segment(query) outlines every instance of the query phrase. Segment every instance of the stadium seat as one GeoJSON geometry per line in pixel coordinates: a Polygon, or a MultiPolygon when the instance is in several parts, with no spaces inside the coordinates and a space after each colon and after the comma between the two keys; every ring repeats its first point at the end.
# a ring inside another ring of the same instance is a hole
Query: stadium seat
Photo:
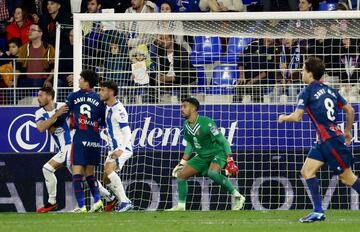
{"type": "Polygon", "coordinates": [[[233,94],[234,86],[233,86],[238,78],[239,76],[239,72],[236,65],[226,64],[228,65],[221,65],[217,66],[214,68],[211,83],[214,87],[207,88],[207,94],[233,94]],[[227,86],[230,85],[232,86],[227,86]]]}
{"type": "Polygon", "coordinates": [[[332,3],[322,2],[319,4],[319,11],[334,11],[336,8],[336,3],[332,3]]]}
{"type": "Polygon", "coordinates": [[[231,37],[228,42],[228,50],[226,55],[222,57],[221,56],[220,62],[223,63],[238,63],[239,59],[239,54],[242,54],[248,45],[249,44],[251,43],[252,39],[250,38],[243,38],[231,37]]]}
{"type": "Polygon", "coordinates": [[[205,73],[204,68],[203,66],[195,66],[196,70],[197,78],[197,85],[198,87],[193,89],[192,92],[193,93],[201,93],[205,92],[205,87],[203,86],[207,85],[206,77],[205,73]]]}
{"type": "Polygon", "coordinates": [[[220,37],[198,36],[196,36],[195,39],[193,49],[191,54],[190,57],[192,64],[197,65],[201,65],[214,63],[216,61],[220,60],[221,53],[222,51],[222,47],[220,37]]]}

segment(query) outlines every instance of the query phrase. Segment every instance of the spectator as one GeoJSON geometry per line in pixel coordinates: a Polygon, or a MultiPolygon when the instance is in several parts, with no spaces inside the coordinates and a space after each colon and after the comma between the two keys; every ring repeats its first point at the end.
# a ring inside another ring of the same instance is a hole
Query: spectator
{"type": "Polygon", "coordinates": [[[30,18],[26,9],[24,8],[18,7],[15,9],[14,16],[14,21],[6,27],[7,41],[9,42],[11,39],[16,38],[20,38],[23,44],[27,43],[29,39],[28,38],[28,31],[33,22],[32,18],[30,18]]]}
{"type": "Polygon", "coordinates": [[[25,73],[27,75],[19,77],[18,86],[21,87],[40,87],[44,85],[47,86],[52,86],[53,75],[54,59],[55,52],[53,46],[42,40],[43,32],[38,24],[34,24],[30,26],[29,33],[29,42],[25,44],[20,48],[18,60],[16,67],[18,72],[25,73]],[[41,74],[46,72],[51,74],[41,74]]]}
{"type": "MultiPolygon", "coordinates": [[[[94,4],[101,5],[102,10],[103,9],[114,9],[115,13],[124,13],[127,8],[131,6],[130,1],[132,0],[99,0],[94,2],[96,3],[94,4]]],[[[81,1],[81,6],[76,6],[76,8],[77,10],[81,8],[81,11],[83,13],[90,13],[88,10],[88,2],[90,1],[84,0],[78,0],[76,1],[81,1]]],[[[80,11],[73,11],[73,13],[77,12],[81,12],[80,11]]],[[[72,3],[74,6],[73,0],[72,3]]],[[[73,6],[72,9],[75,9],[73,6]]],[[[75,4],[78,5],[79,3],[75,4]]]]}
{"type": "MultiPolygon", "coordinates": [[[[84,62],[85,66],[84,69],[89,69],[94,70],[100,66],[101,61],[99,57],[100,56],[101,44],[100,42],[102,39],[103,34],[101,22],[89,22],[83,22],[83,31],[85,36],[84,51],[84,55],[85,57],[84,62]]],[[[100,13],[102,8],[102,0],[87,0],[87,13],[100,13]]]]}
{"type": "Polygon", "coordinates": [[[73,85],[73,30],[71,30],[68,35],[69,40],[69,44],[64,47],[60,52],[59,61],[59,69],[58,86],[61,87],[72,87],[73,85]]]}
{"type": "Polygon", "coordinates": [[[177,11],[174,9],[174,5],[169,1],[165,1],[167,0],[160,2],[160,13],[169,13],[177,11]]]}
{"type": "Polygon", "coordinates": [[[297,9],[297,0],[263,0],[262,2],[264,11],[296,11],[297,9]]]}
{"type": "MultiPolygon", "coordinates": [[[[144,31],[140,28],[145,28],[150,26],[152,25],[147,22],[140,22],[132,21],[125,24],[125,30],[127,34],[128,40],[128,46],[130,50],[136,47],[141,44],[149,44],[153,41],[153,37],[151,35],[147,34],[142,34],[138,32],[144,31]]],[[[152,13],[157,12],[157,7],[154,3],[150,1],[140,0],[131,0],[131,7],[127,9],[125,13],[152,13]]]]}
{"type": "Polygon", "coordinates": [[[273,102],[277,102],[279,101],[278,97],[282,95],[288,95],[288,101],[292,102],[296,102],[296,98],[300,89],[299,84],[301,84],[301,72],[303,61],[303,57],[305,53],[305,47],[301,46],[301,42],[302,41],[288,38],[282,40],[282,42],[279,66],[280,64],[280,70],[277,74],[277,80],[282,84],[275,87],[273,91],[274,97],[277,99],[273,99],[273,102]],[[286,87],[282,88],[281,86],[286,87]]]}
{"type": "Polygon", "coordinates": [[[244,4],[243,6],[242,0],[200,0],[199,5],[199,7],[201,11],[220,12],[226,12],[230,11],[237,12],[244,11],[245,9],[244,4]]]}
{"type": "Polygon", "coordinates": [[[313,0],[299,0],[299,2],[298,7],[299,11],[312,11],[313,9],[313,3],[312,5],[313,0]]]}
{"type": "Polygon", "coordinates": [[[21,40],[18,38],[14,38],[9,41],[8,46],[9,44],[9,51],[0,54],[0,74],[1,72],[0,88],[5,87],[11,87],[13,84],[15,73],[15,68],[16,60],[18,56],[19,50],[21,46],[21,40]]]}
{"type": "Polygon", "coordinates": [[[103,41],[107,42],[103,46],[104,49],[102,57],[104,57],[103,61],[104,73],[104,78],[107,80],[111,80],[117,83],[121,87],[120,89],[119,95],[126,98],[127,103],[135,103],[135,95],[133,90],[129,90],[128,86],[133,86],[133,82],[131,79],[131,68],[127,44],[126,36],[122,33],[115,31],[108,30],[104,34],[103,41]]]}
{"type": "Polygon", "coordinates": [[[100,13],[101,11],[102,5],[102,1],[100,0],[87,0],[87,9],[86,13],[100,13]]]}
{"type": "MultiPolygon", "coordinates": [[[[62,10],[62,1],[60,0],[51,0],[47,1],[47,10],[45,14],[41,17],[40,21],[40,25],[44,34],[43,36],[43,40],[47,42],[53,46],[55,46],[56,34],[56,23],[58,23],[64,25],[72,25],[72,19],[71,15],[67,12],[62,10]]],[[[62,33],[61,35],[60,42],[60,48],[67,44],[68,40],[64,34],[68,33],[66,30],[66,33],[62,33]]]]}
{"type": "Polygon", "coordinates": [[[359,42],[357,39],[345,38],[341,42],[341,50],[336,54],[338,55],[333,55],[333,62],[331,67],[334,72],[333,76],[338,76],[341,84],[340,91],[343,95],[345,97],[349,99],[350,96],[359,96],[359,89],[357,85],[359,81],[359,70],[360,66],[359,64],[360,60],[359,51],[359,42]]]}
{"type": "MultiPolygon", "coordinates": [[[[180,21],[163,21],[158,23],[161,28],[160,31],[166,31],[170,34],[177,30],[182,31],[183,29],[183,23],[180,21]]],[[[186,49],[189,53],[191,52],[191,48],[188,42],[192,43],[193,41],[193,37],[191,36],[176,35],[175,38],[175,43],[179,44],[186,49]]],[[[170,2],[172,1],[161,1],[159,6],[160,10],[160,13],[169,13],[174,12],[176,11],[175,6],[170,2]]]]}
{"type": "Polygon", "coordinates": [[[235,88],[235,94],[233,100],[235,102],[244,102],[251,101],[250,98],[255,102],[261,102],[265,87],[264,86],[258,87],[253,85],[275,84],[275,74],[276,62],[276,58],[280,52],[278,48],[275,45],[275,39],[264,38],[264,39],[253,41],[245,50],[243,55],[241,55],[239,64],[240,76],[237,82],[237,85],[241,85],[235,88]]]}
{"type": "MultiPolygon", "coordinates": [[[[156,52],[155,54],[152,54],[153,63],[158,75],[157,80],[157,84],[165,86],[180,86],[187,85],[196,84],[196,72],[194,67],[190,61],[188,51],[175,42],[173,35],[159,35],[156,41],[160,44],[152,45],[157,47],[156,52]]],[[[174,88],[177,92],[178,100],[188,97],[190,93],[190,88],[174,88]]],[[[155,51],[153,48],[152,51],[155,51]]]]}

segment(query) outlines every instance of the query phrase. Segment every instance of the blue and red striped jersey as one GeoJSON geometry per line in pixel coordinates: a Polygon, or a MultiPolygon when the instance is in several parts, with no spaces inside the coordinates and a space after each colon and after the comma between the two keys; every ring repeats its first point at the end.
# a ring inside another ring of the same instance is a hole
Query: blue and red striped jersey
{"type": "Polygon", "coordinates": [[[347,104],[347,101],[339,94],[337,90],[319,81],[314,81],[311,83],[300,92],[298,99],[297,108],[305,110],[308,114],[312,121],[316,129],[317,139],[318,143],[322,143],[331,138],[339,136],[343,134],[340,128],[337,124],[337,118],[339,111],[343,106],[347,104]]]}
{"type": "Polygon", "coordinates": [[[99,138],[99,126],[104,125],[105,121],[105,107],[104,103],[100,100],[100,96],[92,90],[87,91],[83,90],[78,91],[70,94],[66,99],[66,103],[69,107],[69,111],[72,115],[71,119],[76,133],[80,133],[84,132],[84,140],[90,139],[94,139],[99,138]]]}

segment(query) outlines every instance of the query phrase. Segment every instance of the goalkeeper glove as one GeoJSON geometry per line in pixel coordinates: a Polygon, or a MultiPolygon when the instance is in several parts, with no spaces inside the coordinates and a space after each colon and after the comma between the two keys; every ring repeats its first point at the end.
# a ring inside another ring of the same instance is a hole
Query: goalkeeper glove
{"type": "Polygon", "coordinates": [[[174,168],[172,172],[172,176],[177,178],[179,173],[182,171],[187,162],[187,160],[181,159],[180,163],[174,168]]]}
{"type": "Polygon", "coordinates": [[[227,162],[225,170],[227,176],[235,175],[237,174],[239,170],[234,161],[232,157],[230,156],[227,157],[227,162]]]}

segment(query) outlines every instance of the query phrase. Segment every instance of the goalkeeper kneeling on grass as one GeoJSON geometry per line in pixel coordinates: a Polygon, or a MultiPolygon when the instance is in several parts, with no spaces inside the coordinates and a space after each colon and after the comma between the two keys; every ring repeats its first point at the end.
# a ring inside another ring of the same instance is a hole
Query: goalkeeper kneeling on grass
{"type": "Polygon", "coordinates": [[[238,169],[231,155],[230,145],[223,135],[219,130],[213,120],[205,116],[198,115],[198,112],[200,105],[197,99],[193,98],[182,99],[181,113],[186,120],[183,125],[184,137],[187,143],[183,158],[173,171],[172,175],[177,177],[178,192],[179,198],[179,204],[166,211],[185,211],[186,199],[188,191],[187,179],[199,173],[207,176],[227,190],[235,199],[235,204],[232,210],[239,210],[244,207],[245,197],[238,192],[227,177],[221,174],[221,170],[226,166],[226,171],[231,175],[237,175],[238,169]],[[197,153],[191,160],[190,157],[193,152],[197,153]]]}

